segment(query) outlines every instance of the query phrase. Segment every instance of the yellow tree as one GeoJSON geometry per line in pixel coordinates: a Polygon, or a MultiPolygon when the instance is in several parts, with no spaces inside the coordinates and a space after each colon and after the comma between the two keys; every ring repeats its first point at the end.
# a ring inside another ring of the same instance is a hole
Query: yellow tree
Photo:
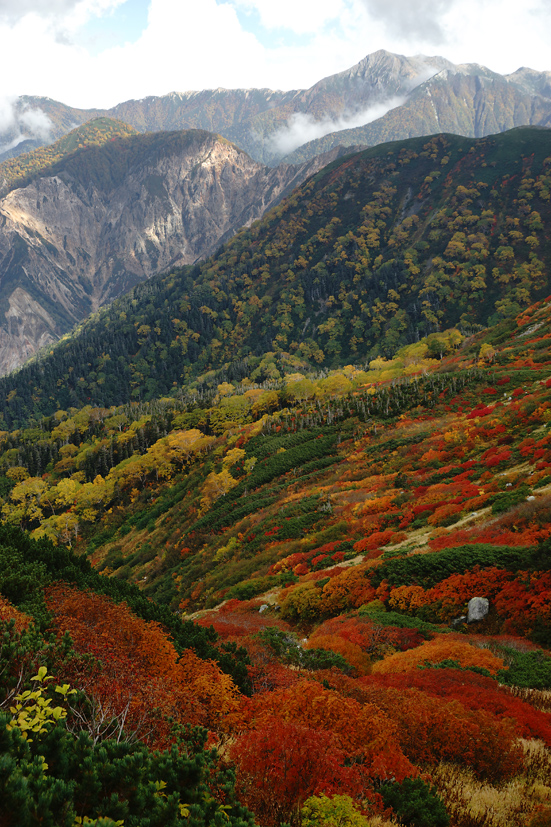
{"type": "Polygon", "coordinates": [[[26,528],[32,523],[41,520],[43,516],[43,510],[41,506],[41,500],[47,489],[47,483],[39,477],[28,477],[15,485],[10,494],[10,499],[2,506],[2,514],[5,521],[26,528]]]}
{"type": "Polygon", "coordinates": [[[238,485],[238,481],[233,478],[228,470],[224,469],[219,473],[211,472],[206,479],[201,491],[202,495],[201,504],[201,513],[205,513],[209,508],[211,504],[226,494],[233,488],[238,485]]]}
{"type": "Polygon", "coordinates": [[[205,436],[202,432],[197,429],[191,429],[183,431],[174,431],[166,437],[166,443],[168,447],[172,461],[174,461],[181,467],[189,462],[194,456],[205,451],[214,440],[214,437],[205,436]]]}

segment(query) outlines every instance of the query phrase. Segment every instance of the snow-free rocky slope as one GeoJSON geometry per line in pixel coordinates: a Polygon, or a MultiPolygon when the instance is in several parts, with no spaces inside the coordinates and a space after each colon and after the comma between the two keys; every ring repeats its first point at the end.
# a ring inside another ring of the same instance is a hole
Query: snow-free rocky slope
{"type": "Polygon", "coordinates": [[[102,145],[86,145],[33,176],[31,164],[28,184],[10,190],[0,201],[0,373],[5,373],[19,366],[38,349],[58,339],[84,317],[152,275],[180,265],[190,264],[214,252],[222,242],[243,226],[262,216],[286,191],[320,168],[321,160],[298,168],[283,165],[274,170],[258,163],[224,139],[201,130],[117,137],[102,145]]]}

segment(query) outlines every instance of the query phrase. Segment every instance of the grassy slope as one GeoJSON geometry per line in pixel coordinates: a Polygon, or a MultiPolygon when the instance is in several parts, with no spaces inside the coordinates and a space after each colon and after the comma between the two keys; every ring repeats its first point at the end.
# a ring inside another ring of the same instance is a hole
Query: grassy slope
{"type": "MultiPolygon", "coordinates": [[[[106,430],[129,435],[132,422],[160,426],[162,410],[168,434],[193,425],[217,431],[205,454],[164,483],[152,465],[134,491],[128,486],[86,531],[89,559],[106,574],[135,581],[148,596],[188,612],[209,609],[202,622],[213,623],[226,641],[246,645],[253,659],[255,680],[277,686],[290,662],[292,679],[324,680],[330,691],[375,693],[376,703],[391,703],[393,691],[403,692],[406,704],[413,684],[426,697],[460,690],[462,703],[489,711],[510,696],[491,679],[456,671],[469,640],[473,659],[480,646],[506,661],[499,682],[517,684],[516,696],[532,703],[507,712],[520,728],[530,707],[544,712],[531,726],[544,727],[551,670],[547,649],[551,640],[551,593],[547,586],[551,461],[551,441],[546,434],[551,415],[550,367],[551,302],[544,300],[518,317],[474,336],[441,362],[412,356],[410,364],[365,372],[336,372],[321,380],[313,375],[310,388],[296,374],[278,388],[220,387],[218,397],[182,403],[170,423],[165,412],[172,402],[121,411],[70,412],[74,421],[95,423],[90,434],[81,430],[90,447],[99,446],[106,430]],[[444,650],[460,654],[445,661],[433,684],[426,670],[392,674],[389,659],[402,649],[412,663],[425,638],[431,638],[436,661],[444,650]],[[491,612],[485,620],[450,634],[449,621],[461,614],[473,593],[491,596],[491,612]],[[251,407],[242,422],[228,403],[253,390],[274,394],[271,413],[259,419],[251,407]],[[208,497],[208,474],[221,474],[225,467],[237,484],[224,495],[208,497]],[[336,633],[331,619],[373,636],[359,648],[336,633]],[[298,654],[293,630],[326,652],[323,658],[298,654]],[[254,633],[268,626],[281,629],[261,651],[254,633]],[[336,672],[311,672],[313,667],[331,663],[336,672]],[[314,395],[297,403],[298,386],[314,395]],[[374,671],[367,685],[361,674],[374,671]],[[258,615],[262,602],[272,607],[258,615]],[[415,375],[415,365],[428,373],[415,375]]],[[[546,794],[547,747],[527,739],[525,768],[505,783],[470,774],[462,762],[426,766],[455,824],[524,825],[546,794]]],[[[72,450],[43,479],[79,479],[72,450]]],[[[27,430],[9,437],[39,445],[38,435],[27,430]]],[[[6,444],[0,460],[4,468],[16,458],[6,444]]],[[[63,413],[57,419],[58,439],[70,417],[63,413]]]]}
{"type": "MultiPolygon", "coordinates": [[[[499,512],[492,513],[492,504],[511,493],[511,506],[531,495],[523,485],[537,491],[536,503],[507,534],[515,546],[514,532],[538,519],[546,523],[547,459],[534,460],[527,445],[533,433],[545,456],[545,426],[551,395],[545,384],[551,362],[546,335],[550,333],[548,305],[522,319],[523,325],[507,323],[467,341],[457,355],[445,358],[434,374],[399,378],[391,384],[371,385],[363,373],[346,395],[330,395],[321,386],[315,397],[266,417],[256,425],[234,426],[217,438],[206,460],[193,466],[177,486],[154,494],[147,485],[110,543],[95,553],[95,561],[137,581],[147,577],[147,590],[163,599],[182,600],[191,608],[212,605],[229,596],[252,596],[286,579],[272,572],[276,563],[294,554],[303,554],[308,570],[320,570],[331,564],[333,554],[342,551],[345,559],[358,557],[354,546],[368,541],[363,556],[379,557],[379,547],[395,545],[397,557],[418,548],[427,550],[438,536],[453,537],[456,531],[461,545],[480,534],[483,540],[500,534],[499,512]],[[201,501],[207,473],[221,472],[227,451],[236,446],[245,453],[230,470],[239,484],[213,503],[205,513],[201,501]],[[496,351],[489,362],[478,361],[480,346],[492,343],[496,351]],[[337,544],[330,555],[314,553],[329,542],[337,544]],[[525,333],[540,325],[533,337],[525,333]],[[143,510],[153,496],[151,511],[143,510]]],[[[202,418],[197,410],[187,415],[189,424],[202,418]]],[[[205,420],[217,410],[205,407],[205,420]]]]}

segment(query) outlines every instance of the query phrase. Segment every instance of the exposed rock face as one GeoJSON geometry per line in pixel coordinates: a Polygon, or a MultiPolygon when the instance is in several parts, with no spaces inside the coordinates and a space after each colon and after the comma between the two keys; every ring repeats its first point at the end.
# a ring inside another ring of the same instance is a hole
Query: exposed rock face
{"type": "Polygon", "coordinates": [[[489,603],[488,599],[480,597],[473,597],[468,601],[467,616],[467,622],[470,623],[482,620],[488,614],[489,608],[489,603]]]}
{"type": "Polygon", "coordinates": [[[131,161],[127,162],[125,146],[96,148],[63,165],[55,176],[39,178],[24,188],[14,190],[0,201],[0,375],[14,369],[39,348],[53,341],[99,307],[154,274],[204,258],[241,227],[258,218],[286,192],[335,156],[298,168],[287,166],[271,169],[257,163],[235,146],[209,133],[194,130],[182,133],[166,133],[166,142],[157,134],[154,145],[149,136],[136,136],[131,161]],[[144,140],[143,152],[135,142],[144,140]]]}
{"type": "Polygon", "coordinates": [[[8,299],[8,308],[5,312],[6,325],[0,328],[0,363],[5,367],[3,372],[9,372],[17,367],[37,350],[55,341],[55,337],[52,333],[56,326],[53,317],[22,288],[16,287],[8,299]],[[13,347],[15,342],[19,343],[17,347],[13,347]]]}

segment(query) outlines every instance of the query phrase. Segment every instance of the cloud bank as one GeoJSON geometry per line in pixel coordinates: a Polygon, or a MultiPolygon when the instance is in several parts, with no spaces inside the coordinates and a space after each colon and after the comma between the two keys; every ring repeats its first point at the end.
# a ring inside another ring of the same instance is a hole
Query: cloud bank
{"type": "Polygon", "coordinates": [[[136,0],[0,0],[0,39],[4,64],[11,69],[3,74],[3,94],[47,96],[81,108],[108,107],[131,98],[220,87],[240,88],[305,89],[324,77],[347,69],[379,48],[403,55],[439,54],[456,63],[477,62],[504,74],[525,65],[539,71],[551,69],[551,0],[493,0],[281,0],[139,0],[143,18],[143,2],[148,2],[147,25],[131,42],[124,41],[124,30],[118,45],[107,47],[98,34],[98,22],[104,20],[108,29],[110,13],[119,6],[130,16],[136,0]],[[92,49],[86,28],[95,19],[92,49]]]}
{"type": "Polygon", "coordinates": [[[401,38],[419,38],[425,42],[440,45],[447,41],[447,35],[443,23],[443,18],[458,0],[402,0],[363,0],[369,15],[375,19],[381,21],[389,34],[401,38]]]}
{"type": "Polygon", "coordinates": [[[317,121],[311,115],[303,113],[296,113],[291,116],[284,127],[271,136],[268,142],[269,148],[275,155],[282,156],[289,154],[300,146],[311,141],[321,138],[329,134],[366,125],[383,116],[388,112],[404,103],[406,97],[393,97],[384,102],[379,103],[353,114],[344,115],[336,119],[332,118],[325,118],[317,121]]]}
{"type": "Polygon", "coordinates": [[[17,20],[30,13],[54,15],[66,13],[72,9],[78,4],[79,0],[48,0],[47,4],[42,0],[0,0],[0,18],[12,20],[17,20]]]}
{"type": "Polygon", "coordinates": [[[0,98],[0,134],[5,135],[7,139],[0,147],[0,154],[9,151],[25,140],[34,138],[43,143],[49,143],[52,139],[51,134],[52,124],[48,116],[40,109],[28,106],[18,107],[15,96],[0,98]]]}

